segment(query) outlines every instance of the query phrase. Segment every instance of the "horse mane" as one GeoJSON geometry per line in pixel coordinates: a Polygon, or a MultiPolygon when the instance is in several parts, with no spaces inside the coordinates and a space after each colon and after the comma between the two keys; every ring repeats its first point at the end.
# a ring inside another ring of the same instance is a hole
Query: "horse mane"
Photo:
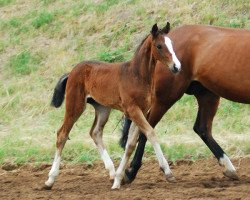
{"type": "MultiPolygon", "coordinates": [[[[130,65],[130,61],[128,61],[123,63],[122,62],[121,69],[121,74],[127,73],[128,72],[128,68],[130,65]]],[[[133,58],[138,54],[142,46],[147,38],[148,38],[149,34],[145,36],[145,37],[141,42],[137,48],[133,56],[133,58]]],[[[134,75],[137,75],[135,76],[140,77],[140,73],[138,67],[135,67],[133,70],[134,75]]]]}
{"type": "Polygon", "coordinates": [[[136,55],[138,53],[146,39],[148,38],[149,34],[147,35],[146,36],[141,42],[137,48],[134,55],[136,55]]]}

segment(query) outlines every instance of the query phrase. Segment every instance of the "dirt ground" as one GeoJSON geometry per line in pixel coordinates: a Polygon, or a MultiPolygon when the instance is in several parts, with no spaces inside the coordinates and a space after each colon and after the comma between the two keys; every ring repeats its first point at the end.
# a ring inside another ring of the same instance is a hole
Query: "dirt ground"
{"type": "Polygon", "coordinates": [[[216,159],[206,159],[193,162],[186,160],[178,161],[175,165],[171,165],[172,170],[177,180],[177,183],[169,183],[165,181],[163,173],[159,169],[157,161],[153,159],[145,161],[141,170],[138,175],[136,180],[132,184],[128,185],[122,186],[120,190],[113,191],[110,189],[112,184],[108,179],[108,174],[105,170],[102,162],[97,162],[92,166],[86,164],[80,165],[65,165],[63,166],[52,190],[48,191],[41,189],[48,174],[50,166],[44,165],[37,167],[27,166],[23,166],[15,169],[13,166],[3,165],[0,170],[0,200],[15,199],[23,199],[27,200],[32,199],[114,199],[128,199],[132,200],[149,199],[232,199],[236,200],[245,199],[250,199],[250,157],[232,160],[239,173],[240,181],[232,181],[222,175],[223,168],[218,165],[216,159]]]}

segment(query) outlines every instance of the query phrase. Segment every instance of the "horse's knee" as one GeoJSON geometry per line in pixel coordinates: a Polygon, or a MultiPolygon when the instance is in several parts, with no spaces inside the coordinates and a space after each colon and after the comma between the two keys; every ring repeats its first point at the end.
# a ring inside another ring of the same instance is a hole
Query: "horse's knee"
{"type": "Polygon", "coordinates": [[[193,130],[202,138],[206,138],[208,134],[208,127],[204,125],[200,125],[202,124],[196,122],[193,127],[193,130]]]}

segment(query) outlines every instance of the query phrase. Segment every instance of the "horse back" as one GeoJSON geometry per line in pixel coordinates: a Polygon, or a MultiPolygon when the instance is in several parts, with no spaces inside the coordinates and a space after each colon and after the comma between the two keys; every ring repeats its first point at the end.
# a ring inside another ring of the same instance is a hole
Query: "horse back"
{"type": "Polygon", "coordinates": [[[184,70],[186,70],[192,80],[198,81],[207,88],[218,95],[231,100],[244,103],[250,103],[250,30],[217,27],[211,26],[191,25],[189,26],[185,26],[175,29],[172,33],[172,35],[177,53],[180,57],[184,70]]]}

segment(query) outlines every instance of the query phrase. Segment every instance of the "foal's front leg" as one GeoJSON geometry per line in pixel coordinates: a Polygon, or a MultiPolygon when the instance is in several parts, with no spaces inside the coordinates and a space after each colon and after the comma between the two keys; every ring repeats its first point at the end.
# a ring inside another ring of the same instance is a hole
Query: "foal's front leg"
{"type": "Polygon", "coordinates": [[[115,175],[115,179],[113,184],[112,189],[119,189],[123,178],[126,166],[129,160],[129,158],[134,150],[135,147],[138,139],[139,131],[138,127],[133,123],[132,123],[129,131],[128,138],[125,149],[125,151],[120,164],[117,170],[115,175]]]}
{"type": "MultiPolygon", "coordinates": [[[[173,176],[168,163],[164,156],[157,139],[154,129],[150,126],[142,112],[139,108],[135,107],[132,108],[128,110],[128,111],[130,118],[139,128],[146,136],[147,138],[151,143],[153,147],[157,157],[160,167],[166,176],[167,180],[171,182],[174,182],[175,180],[174,176],[173,176]]],[[[138,138],[138,131],[136,131],[130,136],[131,132],[130,131],[129,136],[131,139],[129,138],[126,147],[125,153],[119,166],[117,170],[114,183],[112,187],[112,189],[118,189],[120,186],[121,181],[124,175],[125,168],[132,153],[135,147],[136,140],[134,139],[138,138]]]]}

